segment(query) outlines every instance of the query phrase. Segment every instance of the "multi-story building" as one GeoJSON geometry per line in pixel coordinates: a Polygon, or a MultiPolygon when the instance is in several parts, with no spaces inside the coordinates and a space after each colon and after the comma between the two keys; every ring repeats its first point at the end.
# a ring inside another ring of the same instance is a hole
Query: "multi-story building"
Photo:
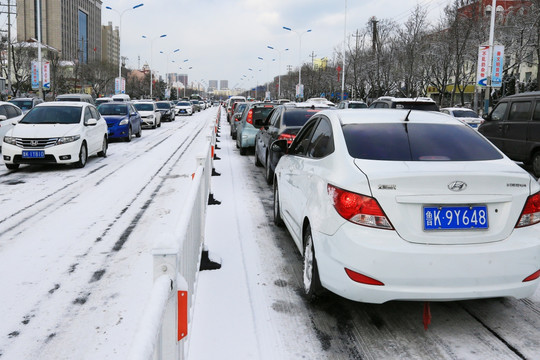
{"type": "MultiPolygon", "coordinates": [[[[102,0],[39,0],[41,5],[41,39],[43,44],[51,46],[59,50],[62,60],[73,61],[77,60],[84,63],[101,59],[102,46],[101,27],[101,14],[102,0]]],[[[17,0],[17,41],[24,42],[38,38],[36,0],[17,0]]]]}
{"type": "Polygon", "coordinates": [[[220,90],[225,90],[229,89],[228,80],[220,80],[220,90]]]}
{"type": "Polygon", "coordinates": [[[188,75],[186,74],[178,74],[178,76],[177,81],[181,82],[186,88],[188,84],[188,75]]]}
{"type": "Polygon", "coordinates": [[[108,63],[113,64],[117,66],[120,59],[119,52],[119,27],[113,27],[112,22],[109,22],[108,25],[102,25],[101,40],[102,49],[101,52],[101,60],[108,63]]]}
{"type": "Polygon", "coordinates": [[[208,89],[208,91],[213,91],[218,89],[218,80],[209,80],[208,89]]]}

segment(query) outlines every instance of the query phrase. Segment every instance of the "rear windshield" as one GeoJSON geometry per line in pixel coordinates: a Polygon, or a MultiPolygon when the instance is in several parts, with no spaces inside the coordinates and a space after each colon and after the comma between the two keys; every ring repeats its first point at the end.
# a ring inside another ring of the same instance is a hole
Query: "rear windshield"
{"type": "Polygon", "coordinates": [[[191,106],[192,104],[188,102],[179,102],[175,105],[180,106],[191,106]]]}
{"type": "Polygon", "coordinates": [[[439,111],[439,110],[438,106],[434,103],[428,102],[415,102],[409,101],[411,102],[395,102],[392,104],[392,108],[401,109],[412,109],[416,110],[433,111],[439,111]]]}
{"type": "Polygon", "coordinates": [[[463,118],[477,118],[479,117],[474,111],[470,110],[454,110],[453,113],[454,117],[463,118]]]}
{"type": "Polygon", "coordinates": [[[80,122],[82,107],[68,106],[46,106],[42,107],[35,107],[27,113],[27,115],[19,122],[23,124],[75,124],[80,122]]]}
{"type": "Polygon", "coordinates": [[[293,109],[285,111],[283,118],[283,124],[287,126],[303,126],[311,116],[320,111],[322,109],[293,109]]]}
{"type": "Polygon", "coordinates": [[[11,100],[9,102],[17,106],[22,110],[28,110],[32,108],[32,102],[31,100],[25,101],[27,100],[11,100]]]}
{"type": "Polygon", "coordinates": [[[253,121],[258,120],[265,120],[270,112],[273,110],[274,106],[270,105],[266,105],[263,107],[254,107],[250,110],[252,110],[252,115],[253,121]]]}
{"type": "Polygon", "coordinates": [[[349,153],[353,158],[373,160],[406,161],[473,161],[501,159],[502,155],[487,141],[469,127],[463,126],[443,124],[394,123],[384,123],[380,124],[352,124],[342,126],[349,153]]]}
{"type": "Polygon", "coordinates": [[[73,101],[78,102],[85,101],[80,97],[60,97],[55,100],[57,101],[73,101]]]}
{"type": "Polygon", "coordinates": [[[169,103],[163,103],[157,102],[159,103],[156,103],[158,109],[169,109],[171,108],[171,104],[169,103]]]}
{"type": "Polygon", "coordinates": [[[127,115],[128,112],[127,105],[121,104],[116,104],[104,103],[98,106],[98,111],[103,115],[127,115]]]}
{"type": "Polygon", "coordinates": [[[360,108],[367,108],[367,104],[363,103],[349,103],[348,109],[349,108],[355,109],[360,108]]]}

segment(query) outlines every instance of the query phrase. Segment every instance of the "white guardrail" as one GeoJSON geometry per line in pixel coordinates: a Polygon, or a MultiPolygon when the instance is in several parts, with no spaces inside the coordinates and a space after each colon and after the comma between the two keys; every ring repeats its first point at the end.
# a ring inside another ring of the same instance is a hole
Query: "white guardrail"
{"type": "Polygon", "coordinates": [[[171,220],[177,225],[171,225],[170,231],[158,234],[163,238],[156,241],[152,251],[153,257],[153,272],[154,282],[149,302],[146,306],[139,328],[135,336],[129,356],[129,360],[176,360],[185,358],[185,344],[191,323],[193,311],[193,303],[204,240],[207,202],[210,194],[210,181],[212,172],[217,130],[222,108],[219,107],[216,120],[209,125],[207,136],[207,150],[205,155],[197,158],[197,170],[192,176],[192,185],[188,195],[184,202],[183,215],[171,220]]]}

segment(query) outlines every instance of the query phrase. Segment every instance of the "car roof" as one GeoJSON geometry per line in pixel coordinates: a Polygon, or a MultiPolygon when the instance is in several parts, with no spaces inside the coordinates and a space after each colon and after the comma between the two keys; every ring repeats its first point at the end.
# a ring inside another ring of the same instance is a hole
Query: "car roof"
{"type": "Polygon", "coordinates": [[[462,110],[469,111],[474,111],[473,109],[462,107],[448,107],[444,108],[441,108],[441,110],[458,111],[464,111],[462,110]]]}
{"type": "Polygon", "coordinates": [[[440,112],[416,110],[386,109],[341,109],[339,110],[325,110],[317,114],[323,114],[329,117],[337,117],[342,125],[352,124],[373,123],[405,123],[405,118],[410,123],[425,123],[448,124],[464,124],[456,119],[440,112]]]}
{"type": "Polygon", "coordinates": [[[78,107],[80,107],[94,105],[87,102],[75,101],[53,101],[51,102],[44,102],[36,105],[36,107],[61,106],[78,107]]]}

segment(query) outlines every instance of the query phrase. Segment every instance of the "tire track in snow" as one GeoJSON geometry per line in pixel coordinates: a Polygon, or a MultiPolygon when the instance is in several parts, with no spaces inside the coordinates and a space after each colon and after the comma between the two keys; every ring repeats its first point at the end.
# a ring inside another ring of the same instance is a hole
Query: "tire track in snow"
{"type": "MultiPolygon", "coordinates": [[[[64,309],[73,316],[77,313],[76,307],[84,305],[88,300],[92,292],[106,272],[107,265],[115,254],[119,252],[150,205],[159,192],[160,188],[176,164],[180,162],[195,140],[205,127],[206,123],[202,122],[200,126],[191,131],[172,153],[141,188],[137,193],[115,218],[113,222],[109,223],[101,235],[94,243],[101,242],[128,211],[140,197],[149,187],[153,187],[150,197],[143,205],[135,215],[127,228],[123,230],[119,240],[114,243],[109,253],[105,254],[104,265],[98,270],[94,271],[87,284],[95,284],[90,287],[86,287],[72,302],[72,307],[64,309]],[[158,183],[154,181],[162,177],[158,183]]],[[[39,299],[20,323],[24,326],[8,334],[8,338],[14,341],[24,333],[23,329],[34,319],[47,300],[61,288],[62,281],[56,281],[56,285],[39,299]]],[[[132,157],[129,161],[145,155],[151,150],[171,137],[173,133],[152,144],[143,152],[132,157]]],[[[66,204],[76,199],[79,195],[75,195],[67,198],[61,204],[57,205],[58,200],[54,200],[48,207],[60,208],[66,204]]],[[[44,201],[80,182],[81,180],[72,183],[43,198],[44,201]]],[[[101,171],[105,166],[100,167],[87,173],[83,178],[101,176],[101,171]]],[[[80,263],[72,264],[65,273],[69,276],[81,268],[80,263]]],[[[57,333],[51,333],[43,340],[46,345],[57,333]]],[[[93,246],[78,257],[83,260],[92,250],[93,246]]],[[[122,165],[104,175],[106,177],[113,175],[122,165]]],[[[58,330],[62,328],[62,323],[58,323],[54,328],[58,330]]],[[[176,130],[186,127],[187,123],[182,123],[176,130]]],[[[95,185],[99,185],[103,180],[99,180],[95,185]]],[[[28,215],[25,221],[33,217],[28,215]]],[[[3,352],[0,348],[0,358],[3,352]]]]}

